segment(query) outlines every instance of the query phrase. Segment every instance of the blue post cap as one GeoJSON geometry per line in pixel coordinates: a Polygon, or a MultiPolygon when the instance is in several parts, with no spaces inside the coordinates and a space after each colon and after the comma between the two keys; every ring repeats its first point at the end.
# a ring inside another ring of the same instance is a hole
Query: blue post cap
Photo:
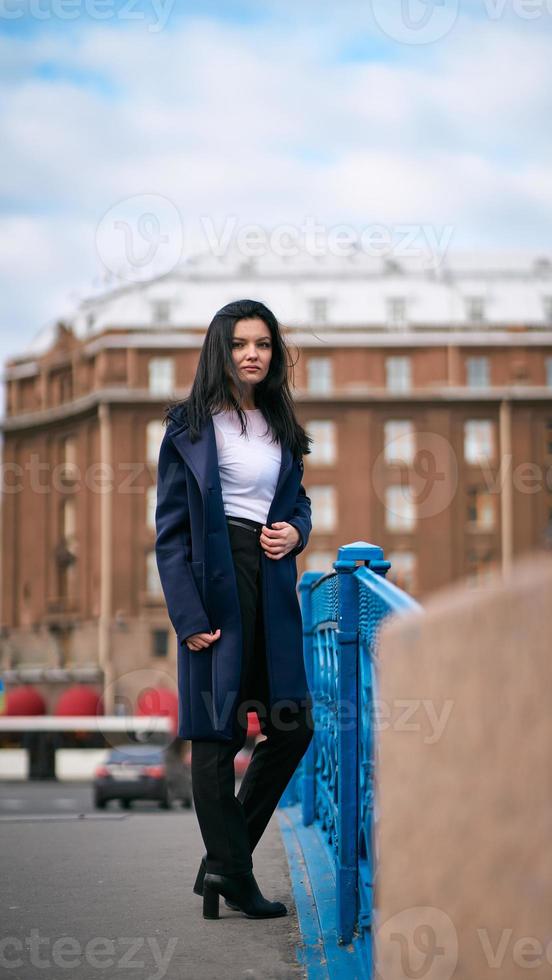
{"type": "Polygon", "coordinates": [[[374,545],[368,542],[360,541],[356,541],[339,547],[337,561],[333,563],[335,568],[339,568],[341,562],[348,563],[354,563],[358,561],[362,561],[367,564],[370,569],[378,574],[385,574],[391,566],[390,562],[384,559],[383,549],[379,546],[374,545]]]}
{"type": "Polygon", "coordinates": [[[361,560],[366,561],[383,560],[383,548],[364,541],[357,541],[352,543],[338,547],[338,560],[347,560],[354,561],[361,560]]]}

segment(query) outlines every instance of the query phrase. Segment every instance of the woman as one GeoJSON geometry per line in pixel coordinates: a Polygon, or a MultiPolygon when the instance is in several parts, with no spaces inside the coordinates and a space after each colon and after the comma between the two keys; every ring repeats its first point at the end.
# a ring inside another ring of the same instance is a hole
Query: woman
{"type": "Polygon", "coordinates": [[[207,330],[190,396],[166,411],[167,427],[159,453],[156,520],[156,556],[168,612],[178,637],[179,736],[192,741],[192,786],[195,809],[206,849],[193,890],[203,896],[203,916],[217,919],[220,894],[228,906],[256,919],[287,914],[285,904],[263,898],[253,874],[252,853],[313,735],[312,704],[303,661],[301,613],[296,588],[296,555],[306,547],[311,529],[311,504],[302,484],[302,454],[310,452],[309,438],[295,417],[288,379],[288,352],[275,317],[261,302],[245,300],[228,304],[217,312],[207,330]],[[256,710],[264,739],[257,742],[236,797],[234,759],[247,737],[247,710],[256,710]]]}

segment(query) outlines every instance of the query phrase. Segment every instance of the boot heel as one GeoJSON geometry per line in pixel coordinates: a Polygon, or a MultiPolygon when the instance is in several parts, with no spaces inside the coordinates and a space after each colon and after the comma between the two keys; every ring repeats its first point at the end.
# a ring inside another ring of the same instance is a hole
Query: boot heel
{"type": "Polygon", "coordinates": [[[196,878],[193,888],[193,892],[198,895],[203,895],[203,884],[204,878],[206,871],[205,863],[202,859],[196,878]]]}
{"type": "Polygon", "coordinates": [[[203,917],[210,919],[219,919],[219,893],[207,883],[204,883],[203,890],[203,917]]]}

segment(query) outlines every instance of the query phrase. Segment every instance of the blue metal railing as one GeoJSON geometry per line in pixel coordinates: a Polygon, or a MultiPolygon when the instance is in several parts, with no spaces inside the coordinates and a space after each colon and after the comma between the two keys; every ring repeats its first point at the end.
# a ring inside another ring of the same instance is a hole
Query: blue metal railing
{"type": "Polygon", "coordinates": [[[388,616],[421,609],[417,602],[384,578],[391,565],[384,558],[382,549],[364,541],[339,547],[332,573],[324,574],[310,571],[303,574],[299,583],[303,621],[304,653],[308,682],[313,698],[314,737],[279,805],[301,802],[303,825],[315,825],[330,854],[335,870],[336,900],[336,930],[339,943],[370,942],[375,861],[374,762],[377,745],[374,735],[374,708],[377,698],[377,654],[379,629],[388,616]]]}

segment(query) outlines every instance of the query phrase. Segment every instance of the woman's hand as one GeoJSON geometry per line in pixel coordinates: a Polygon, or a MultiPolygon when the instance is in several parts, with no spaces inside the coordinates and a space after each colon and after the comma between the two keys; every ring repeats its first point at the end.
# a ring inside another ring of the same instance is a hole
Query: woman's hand
{"type": "Polygon", "coordinates": [[[262,526],[262,531],[259,540],[268,557],[278,560],[297,547],[301,539],[299,531],[292,525],[287,522],[273,522],[270,529],[265,525],[262,526]]]}
{"type": "Polygon", "coordinates": [[[184,640],[189,649],[196,651],[210,646],[214,642],[220,638],[221,631],[219,627],[214,633],[196,633],[191,635],[184,640]]]}

